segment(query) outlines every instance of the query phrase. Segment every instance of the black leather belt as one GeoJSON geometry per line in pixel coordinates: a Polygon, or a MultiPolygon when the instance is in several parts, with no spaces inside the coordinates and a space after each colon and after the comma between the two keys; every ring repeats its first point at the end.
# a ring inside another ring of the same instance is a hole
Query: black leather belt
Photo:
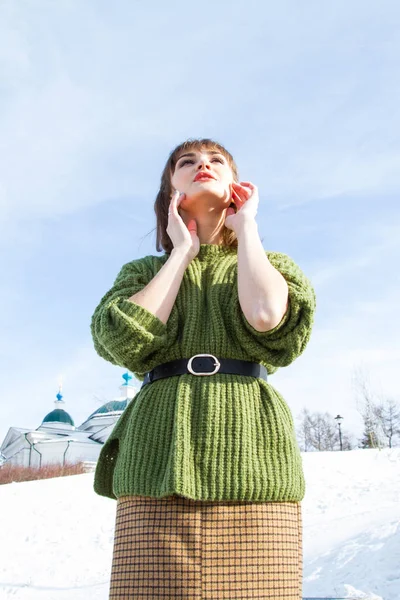
{"type": "Polygon", "coordinates": [[[179,359],[164,363],[157,366],[146,374],[141,387],[156,380],[177,375],[188,374],[192,374],[198,376],[210,376],[217,373],[245,375],[263,379],[267,382],[267,369],[262,365],[258,363],[243,360],[223,358],[218,358],[211,354],[197,354],[188,359],[179,359]]]}

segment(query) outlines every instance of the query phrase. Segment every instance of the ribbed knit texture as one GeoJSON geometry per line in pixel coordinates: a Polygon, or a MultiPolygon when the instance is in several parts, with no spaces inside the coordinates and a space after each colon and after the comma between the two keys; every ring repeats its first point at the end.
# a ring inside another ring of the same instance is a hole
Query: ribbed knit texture
{"type": "Polygon", "coordinates": [[[105,360],[130,370],[142,381],[147,371],[161,363],[202,353],[211,353],[219,357],[243,359],[262,363],[268,369],[269,381],[230,373],[196,377],[190,374],[165,378],[143,387],[129,403],[101,450],[95,472],[94,489],[97,494],[114,499],[126,495],[142,495],[156,497],[178,494],[196,500],[301,501],[305,493],[305,483],[300,452],[296,438],[292,414],[284,399],[271,383],[272,375],[278,368],[289,365],[303,352],[310,338],[316,305],[315,293],[310,281],[295,262],[284,253],[265,251],[269,261],[286,279],[289,289],[289,307],[281,322],[269,332],[258,332],[246,320],[239,303],[237,283],[237,249],[203,243],[198,254],[187,267],[167,325],[149,311],[127,299],[147,285],[170,255],[148,256],[124,264],[111,289],[103,296],[92,317],[91,329],[95,350],[105,360]]]}

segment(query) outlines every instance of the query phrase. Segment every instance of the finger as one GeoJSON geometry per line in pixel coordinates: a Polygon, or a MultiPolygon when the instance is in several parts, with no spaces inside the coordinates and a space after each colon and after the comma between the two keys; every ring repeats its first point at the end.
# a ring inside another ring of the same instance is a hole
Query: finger
{"type": "Polygon", "coordinates": [[[240,208],[240,205],[242,201],[237,193],[233,188],[233,183],[231,186],[231,198],[234,203],[240,208]]]}
{"type": "Polygon", "coordinates": [[[172,203],[172,201],[175,197],[176,196],[178,195],[179,197],[179,192],[180,194],[179,190],[175,190],[170,196],[170,200],[172,203]]]}
{"type": "Polygon", "coordinates": [[[185,196],[185,193],[181,192],[179,196],[178,195],[177,203],[177,207],[179,207],[183,200],[185,196]]]}
{"type": "Polygon", "coordinates": [[[237,200],[241,201],[241,199],[238,193],[235,189],[232,188],[232,196],[235,200],[239,199],[237,200]]]}
{"type": "Polygon", "coordinates": [[[254,194],[254,191],[245,188],[241,188],[234,191],[239,196],[242,205],[249,201],[254,194]]]}
{"type": "Polygon", "coordinates": [[[175,190],[170,197],[170,205],[171,207],[178,196],[179,198],[179,191],[177,190],[175,190]]]}
{"type": "Polygon", "coordinates": [[[235,191],[234,189],[232,192],[232,197],[235,202],[239,210],[242,207],[245,202],[235,191]]]}
{"type": "Polygon", "coordinates": [[[243,181],[239,183],[242,185],[245,185],[252,188],[253,190],[256,186],[250,182],[246,181],[247,182],[243,181]]]}
{"type": "Polygon", "coordinates": [[[248,185],[249,182],[245,182],[241,183],[235,183],[236,188],[238,192],[241,192],[247,195],[253,193],[255,186],[253,186],[253,184],[248,185]]]}
{"type": "Polygon", "coordinates": [[[169,210],[169,214],[172,214],[176,216],[179,216],[177,209],[177,202],[180,195],[180,191],[176,190],[173,195],[171,200],[169,210]]]}
{"type": "Polygon", "coordinates": [[[240,182],[241,189],[243,189],[247,191],[247,192],[254,193],[257,191],[257,186],[250,182],[244,181],[242,182],[240,182]]]}
{"type": "Polygon", "coordinates": [[[241,189],[237,190],[232,189],[232,196],[238,206],[238,208],[241,208],[245,202],[247,202],[248,199],[246,191],[241,189]],[[246,197],[242,198],[241,194],[245,196],[246,197]]]}
{"type": "Polygon", "coordinates": [[[195,219],[191,219],[188,224],[187,227],[189,231],[189,232],[193,233],[197,233],[197,221],[196,223],[195,219]]]}

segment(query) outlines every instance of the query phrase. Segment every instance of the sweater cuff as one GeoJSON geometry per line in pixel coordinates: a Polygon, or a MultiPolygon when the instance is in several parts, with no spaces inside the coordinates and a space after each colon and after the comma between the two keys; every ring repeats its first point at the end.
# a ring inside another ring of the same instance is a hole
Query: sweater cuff
{"type": "MultiPolygon", "coordinates": [[[[119,301],[117,306],[113,306],[119,312],[121,312],[128,317],[133,319],[138,325],[147,331],[156,336],[164,334],[167,326],[158,317],[142,306],[126,299],[124,299],[119,301]]],[[[126,323],[120,322],[122,328],[126,328],[126,323]]]]}

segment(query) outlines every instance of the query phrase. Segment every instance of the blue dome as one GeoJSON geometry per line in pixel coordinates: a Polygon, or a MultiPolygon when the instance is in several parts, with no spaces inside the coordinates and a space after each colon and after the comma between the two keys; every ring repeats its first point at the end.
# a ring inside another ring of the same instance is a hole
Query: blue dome
{"type": "Polygon", "coordinates": [[[73,426],[74,426],[74,422],[70,415],[65,411],[62,409],[54,409],[54,410],[47,414],[44,419],[43,418],[42,424],[48,422],[56,422],[69,424],[73,426]]]}
{"type": "Polygon", "coordinates": [[[128,401],[129,400],[124,400],[120,401],[118,400],[114,400],[108,402],[92,413],[88,418],[89,419],[93,416],[97,414],[104,414],[117,411],[122,412],[123,412],[127,405],[128,401]]]}

